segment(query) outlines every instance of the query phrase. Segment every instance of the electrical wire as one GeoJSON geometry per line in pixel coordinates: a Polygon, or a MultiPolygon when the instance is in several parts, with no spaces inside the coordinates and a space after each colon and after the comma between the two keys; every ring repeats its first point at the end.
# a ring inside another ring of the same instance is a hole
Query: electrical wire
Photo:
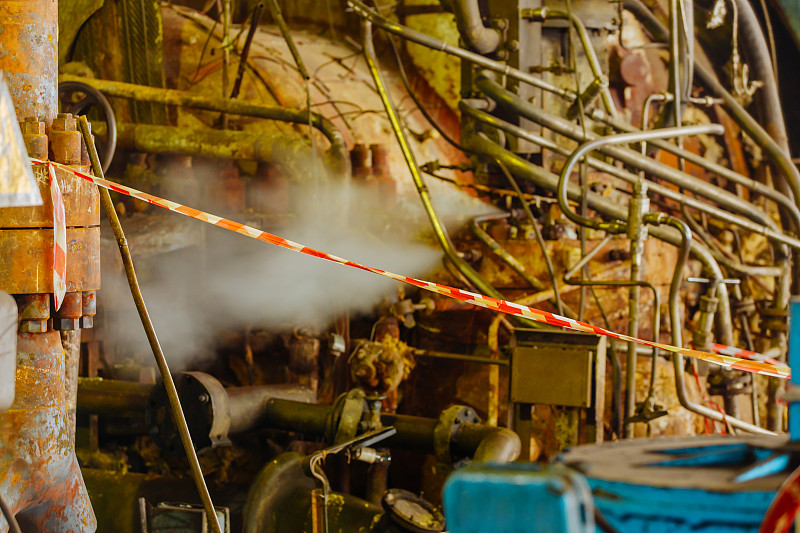
{"type": "Polygon", "coordinates": [[[385,29],[382,31],[389,42],[398,66],[398,71],[405,89],[411,99],[426,119],[445,141],[460,151],[467,153],[476,153],[467,149],[457,142],[446,133],[419,100],[413,91],[410,85],[400,54],[394,41],[385,29]]]}

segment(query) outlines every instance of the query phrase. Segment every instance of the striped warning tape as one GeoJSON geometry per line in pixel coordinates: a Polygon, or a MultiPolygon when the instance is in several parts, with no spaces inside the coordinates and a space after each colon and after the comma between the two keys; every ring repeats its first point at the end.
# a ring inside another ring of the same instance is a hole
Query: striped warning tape
{"type": "Polygon", "coordinates": [[[63,198],[56,175],[54,165],[48,165],[48,170],[50,181],[51,198],[53,203],[54,235],[53,258],[53,277],[54,297],[55,311],[59,310],[63,301],[66,291],[66,229],[65,210],[63,198]]]}
{"type": "Polygon", "coordinates": [[[758,361],[770,364],[779,367],[789,368],[786,364],[775,359],[758,353],[743,349],[720,344],[712,343],[711,348],[714,353],[750,360],[758,361]]]}
{"type": "Polygon", "coordinates": [[[353,262],[303,245],[255,228],[139,191],[126,186],[80,172],[59,164],[35,159],[30,159],[34,164],[53,166],[108,189],[201,221],[265,242],[300,253],[376,274],[484,308],[563,328],[605,336],[626,342],[632,342],[699,359],[728,368],[786,379],[790,377],[790,368],[761,361],[730,356],[720,353],[716,354],[649,341],[609,331],[599,327],[531,307],[451,287],[401,275],[353,262]]]}

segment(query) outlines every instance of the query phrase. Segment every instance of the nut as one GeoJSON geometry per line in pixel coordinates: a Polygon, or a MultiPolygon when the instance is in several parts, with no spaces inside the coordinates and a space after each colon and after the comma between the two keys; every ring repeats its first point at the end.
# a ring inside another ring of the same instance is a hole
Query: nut
{"type": "Polygon", "coordinates": [[[23,134],[45,134],[45,123],[36,119],[32,117],[27,117],[24,121],[20,123],[20,127],[23,134]]]}
{"type": "Polygon", "coordinates": [[[21,333],[42,333],[47,332],[48,328],[47,326],[48,322],[47,320],[40,321],[36,320],[25,320],[20,322],[19,331],[21,333]]]}
{"type": "Polygon", "coordinates": [[[52,123],[51,131],[76,131],[77,128],[75,118],[69,113],[59,113],[52,123]]]}
{"type": "Polygon", "coordinates": [[[53,321],[53,330],[64,331],[75,330],[80,329],[80,319],[62,318],[54,318],[53,321]]]}

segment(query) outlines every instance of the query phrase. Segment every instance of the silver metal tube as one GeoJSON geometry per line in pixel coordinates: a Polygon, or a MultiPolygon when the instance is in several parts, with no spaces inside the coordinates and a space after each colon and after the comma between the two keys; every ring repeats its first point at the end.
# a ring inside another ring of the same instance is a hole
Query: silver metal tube
{"type": "MultiPolygon", "coordinates": [[[[756,222],[765,226],[759,233],[771,239],[796,248],[800,247],[800,240],[787,236],[779,231],[777,225],[771,218],[748,202],[724,189],[710,184],[685,173],[646,157],[632,149],[616,146],[602,146],[600,151],[625,163],[641,169],[697,194],[716,201],[719,205],[732,210],[756,222]]],[[[557,116],[536,108],[505,89],[492,80],[484,77],[477,84],[479,89],[502,106],[510,109],[550,129],[581,142],[597,139],[596,135],[589,133],[584,135],[581,128],[557,116]]],[[[637,142],[641,139],[633,137],[630,142],[637,142]]]]}
{"type": "MultiPolygon", "coordinates": [[[[667,141],[653,140],[651,144],[705,169],[720,177],[729,180],[773,201],[781,206],[795,221],[800,228],[800,209],[792,200],[780,192],[764,184],[742,175],[728,168],[708,160],[699,155],[679,147],[667,141]]],[[[597,109],[589,113],[590,118],[603,122],[616,129],[623,132],[630,132],[641,131],[624,121],[613,117],[601,110],[597,109]]]]}
{"type": "Polygon", "coordinates": [[[683,135],[714,134],[721,134],[724,130],[721,125],[714,124],[659,129],[646,132],[616,134],[586,142],[578,147],[568,158],[563,167],[556,192],[559,205],[564,214],[573,222],[582,226],[619,233],[622,229],[621,224],[602,222],[584,217],[576,213],[568,206],[567,189],[571,172],[575,165],[585,154],[608,145],[619,144],[626,144],[654,139],[672,138],[683,135]]]}
{"type": "MultiPolygon", "coordinates": [[[[768,229],[745,218],[739,216],[655,182],[649,182],[649,191],[679,202],[689,207],[758,234],[765,235],[768,229]]],[[[462,100],[459,104],[461,111],[477,120],[529,141],[561,155],[568,156],[571,152],[567,149],[550,140],[534,134],[520,127],[502,120],[490,114],[475,108],[462,100]]],[[[630,183],[634,183],[639,179],[637,175],[595,158],[588,156],[584,159],[588,165],[601,171],[619,178],[630,183]]],[[[748,275],[770,277],[779,275],[780,271],[777,267],[761,266],[730,266],[725,262],[726,267],[748,275]]],[[[714,256],[718,261],[724,262],[719,256],[714,256]]],[[[659,142],[651,140],[651,145],[659,142]]],[[[666,143],[674,148],[674,144],[666,143]]],[[[781,195],[775,191],[770,189],[774,193],[781,195]]]]}
{"type": "Polygon", "coordinates": [[[489,54],[496,51],[500,47],[502,34],[497,29],[484,27],[478,3],[478,0],[451,0],[449,3],[456,20],[456,24],[463,41],[472,49],[481,54],[489,54]]]}
{"type": "MultiPolygon", "coordinates": [[[[671,283],[669,297],[669,311],[671,327],[671,339],[674,346],[682,346],[682,338],[680,310],[680,288],[682,281],[682,272],[688,257],[692,241],[691,231],[685,223],[674,217],[670,216],[666,218],[666,223],[679,230],[682,237],[680,252],[671,283]]],[[[736,428],[753,433],[774,435],[774,433],[760,427],[729,416],[724,416],[720,413],[704,406],[693,402],[687,397],[684,370],[684,357],[678,353],[673,353],[673,368],[675,376],[676,394],[681,405],[689,411],[716,421],[726,421],[736,428]]],[[[724,284],[719,284],[718,291],[725,288],[724,284]]]]}

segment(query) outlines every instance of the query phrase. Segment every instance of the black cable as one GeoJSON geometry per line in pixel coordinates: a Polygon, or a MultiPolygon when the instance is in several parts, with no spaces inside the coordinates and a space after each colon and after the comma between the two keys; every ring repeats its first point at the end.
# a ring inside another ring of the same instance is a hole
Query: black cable
{"type": "Polygon", "coordinates": [[[20,527],[14,515],[11,510],[7,505],[4,499],[0,496],[0,509],[7,522],[9,526],[9,533],[21,533],[20,527]]]}
{"type": "Polygon", "coordinates": [[[409,96],[428,122],[430,123],[443,139],[457,149],[463,152],[474,154],[475,152],[464,147],[449,136],[439,125],[422,104],[412,90],[404,68],[403,63],[396,45],[390,35],[384,29],[383,32],[390,44],[397,64],[402,83],[409,96]]]}

